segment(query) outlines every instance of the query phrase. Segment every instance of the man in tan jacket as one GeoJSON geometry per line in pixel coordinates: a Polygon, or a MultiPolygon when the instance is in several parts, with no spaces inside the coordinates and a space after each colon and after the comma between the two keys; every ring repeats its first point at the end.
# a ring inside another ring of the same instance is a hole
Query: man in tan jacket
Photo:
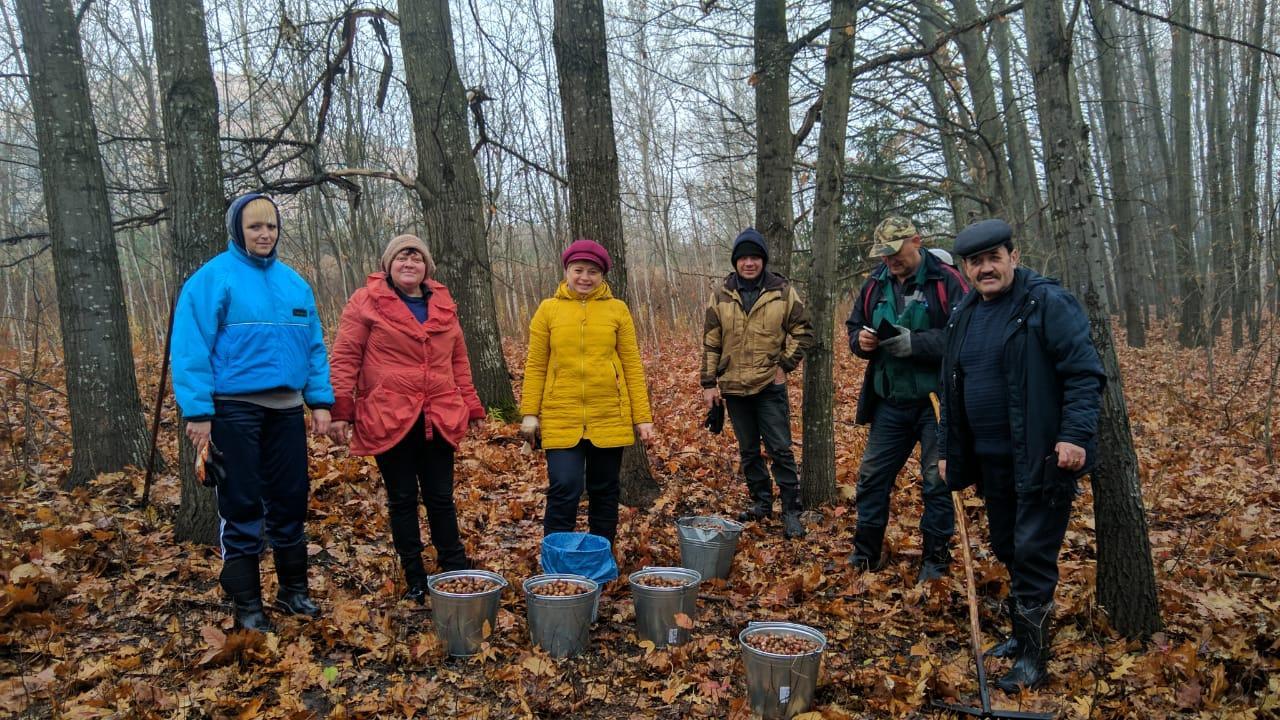
{"type": "Polygon", "coordinates": [[[785,375],[799,365],[814,336],[803,302],[785,277],[767,270],[768,254],[763,235],[749,227],[736,238],[730,258],[734,268],[712,297],[704,323],[701,383],[708,408],[723,402],[739,442],[741,468],[747,482],[753,504],[738,517],[745,522],[771,517],[773,504],[772,485],[761,454],[762,439],[772,461],[772,473],[781,497],[784,534],[788,539],[803,536],[799,482],[793,453],[785,375]]]}

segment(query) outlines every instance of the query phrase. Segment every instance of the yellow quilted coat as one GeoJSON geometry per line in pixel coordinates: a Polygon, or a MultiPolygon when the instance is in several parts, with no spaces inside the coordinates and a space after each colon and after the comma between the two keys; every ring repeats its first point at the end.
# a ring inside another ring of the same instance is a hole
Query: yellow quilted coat
{"type": "Polygon", "coordinates": [[[520,414],[540,417],[543,448],[564,449],[576,446],[584,438],[598,447],[618,447],[634,444],[633,424],[653,422],[633,321],[625,303],[613,297],[607,283],[603,282],[587,296],[581,297],[562,282],[553,297],[543,300],[531,321],[520,414]]]}

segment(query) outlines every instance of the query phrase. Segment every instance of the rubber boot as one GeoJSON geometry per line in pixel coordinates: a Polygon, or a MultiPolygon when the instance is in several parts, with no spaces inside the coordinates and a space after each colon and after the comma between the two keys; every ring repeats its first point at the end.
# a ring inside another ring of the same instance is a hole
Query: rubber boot
{"type": "Polygon", "coordinates": [[[279,584],[274,607],[282,612],[314,618],[320,616],[320,610],[309,597],[307,577],[308,560],[305,541],[289,547],[274,549],[276,571],[279,584]]]}
{"type": "MultiPolygon", "coordinates": [[[[993,646],[985,655],[989,657],[1006,658],[1016,657],[1018,644],[1016,635],[1011,632],[1007,638],[993,646]]],[[[1015,599],[1011,596],[1007,596],[1001,606],[1003,613],[1012,620],[1015,613],[1015,599]]]]}
{"type": "Polygon", "coordinates": [[[748,478],[748,487],[752,500],[752,505],[737,516],[739,522],[753,522],[767,519],[772,516],[773,508],[773,499],[770,479],[766,478],[760,481],[753,481],[748,478]]]}
{"type": "Polygon", "coordinates": [[[854,568],[864,572],[875,572],[883,568],[887,560],[883,552],[883,544],[885,531],[885,527],[874,527],[858,525],[856,529],[854,543],[854,550],[847,560],[854,568]]]}
{"type": "Polygon", "coordinates": [[[259,556],[253,555],[234,558],[224,562],[220,576],[220,584],[232,601],[234,622],[237,629],[246,629],[266,633],[274,631],[264,612],[259,573],[259,556]]]}
{"type": "Polygon", "coordinates": [[[950,538],[946,536],[941,536],[925,533],[923,537],[923,549],[921,566],[917,577],[916,584],[940,578],[948,574],[951,561],[951,555],[949,545],[950,538]]]}
{"type": "Polygon", "coordinates": [[[428,576],[424,568],[420,554],[399,558],[404,572],[407,590],[402,599],[407,601],[425,605],[428,597],[428,576]]]}
{"type": "Polygon", "coordinates": [[[1052,602],[1037,606],[1026,606],[1019,600],[1014,613],[1014,632],[1018,644],[1016,657],[1012,669],[997,681],[998,687],[1007,693],[1017,693],[1022,689],[1037,689],[1048,681],[1047,665],[1051,641],[1049,630],[1054,606],[1052,602]]]}
{"type": "Polygon", "coordinates": [[[807,533],[801,520],[802,505],[799,488],[780,488],[782,507],[783,535],[787,539],[795,539],[804,537],[807,533]]]}

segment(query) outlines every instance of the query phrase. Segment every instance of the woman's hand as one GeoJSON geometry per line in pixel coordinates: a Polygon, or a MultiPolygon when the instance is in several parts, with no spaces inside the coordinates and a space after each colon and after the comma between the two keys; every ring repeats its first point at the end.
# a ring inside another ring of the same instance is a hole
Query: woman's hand
{"type": "Polygon", "coordinates": [[[485,417],[471,418],[468,423],[468,431],[477,432],[484,428],[485,424],[485,417]]]}
{"type": "Polygon", "coordinates": [[[351,425],[348,421],[338,420],[330,423],[327,435],[334,442],[341,445],[348,445],[351,432],[351,425]]]}
{"type": "Polygon", "coordinates": [[[211,435],[211,421],[205,421],[201,422],[187,422],[185,432],[187,436],[197,449],[208,443],[211,435]]]}
{"type": "Polygon", "coordinates": [[[640,440],[646,445],[652,445],[656,437],[653,423],[637,423],[635,428],[640,440]]]}
{"type": "Polygon", "coordinates": [[[327,409],[320,408],[312,410],[312,431],[315,436],[327,435],[330,429],[331,421],[331,412],[327,409]]]}
{"type": "Polygon", "coordinates": [[[531,415],[527,415],[523,417],[519,433],[531,447],[537,448],[540,440],[539,425],[539,420],[537,416],[531,415]]]}

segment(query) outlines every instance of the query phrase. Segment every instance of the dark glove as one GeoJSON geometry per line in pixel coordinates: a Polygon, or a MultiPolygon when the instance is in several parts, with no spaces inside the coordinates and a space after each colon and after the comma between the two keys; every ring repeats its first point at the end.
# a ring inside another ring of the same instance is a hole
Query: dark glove
{"type": "Polygon", "coordinates": [[[905,358],[910,357],[912,353],[911,340],[911,334],[909,330],[902,326],[894,325],[893,327],[899,331],[897,335],[880,341],[879,348],[889,355],[896,358],[905,358]]]}
{"type": "Polygon", "coordinates": [[[725,417],[725,409],[722,402],[712,405],[703,424],[712,434],[720,434],[723,429],[725,417]]]}
{"type": "Polygon", "coordinates": [[[211,488],[218,487],[226,482],[226,470],[224,456],[211,441],[207,445],[207,451],[203,463],[204,470],[200,479],[202,485],[211,488]]]}

